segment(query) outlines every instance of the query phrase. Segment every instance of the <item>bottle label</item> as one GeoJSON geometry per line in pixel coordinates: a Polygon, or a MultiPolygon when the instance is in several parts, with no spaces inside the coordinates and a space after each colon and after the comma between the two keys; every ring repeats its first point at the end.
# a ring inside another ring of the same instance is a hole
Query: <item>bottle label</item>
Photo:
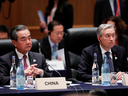
{"type": "Polygon", "coordinates": [[[105,81],[109,81],[109,73],[102,73],[101,77],[102,75],[102,80],[105,81]]]}
{"type": "Polygon", "coordinates": [[[92,83],[94,84],[95,83],[99,83],[99,72],[98,71],[94,71],[93,69],[92,74],[92,83]]]}
{"type": "Polygon", "coordinates": [[[10,74],[10,86],[11,88],[15,88],[16,86],[16,74],[10,74]]]}
{"type": "Polygon", "coordinates": [[[17,76],[16,81],[16,85],[20,87],[23,87],[25,82],[25,78],[20,76],[17,76]],[[18,77],[19,77],[19,78],[18,79],[18,77]]]}

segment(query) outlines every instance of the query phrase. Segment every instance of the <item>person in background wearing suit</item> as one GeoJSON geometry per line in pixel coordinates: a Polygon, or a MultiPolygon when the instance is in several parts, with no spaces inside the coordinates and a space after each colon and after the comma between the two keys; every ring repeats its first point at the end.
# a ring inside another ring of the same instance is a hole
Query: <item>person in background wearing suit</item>
{"type": "Polygon", "coordinates": [[[23,25],[18,25],[16,26],[12,29],[10,33],[11,37],[12,43],[15,47],[15,50],[0,57],[0,85],[9,85],[10,83],[10,71],[12,63],[12,56],[15,56],[16,68],[18,65],[19,58],[20,59],[22,59],[22,61],[24,68],[25,76],[32,75],[30,76],[37,77],[51,77],[52,75],[50,71],[48,69],[47,64],[46,66],[44,55],[34,52],[31,52],[30,50],[32,46],[31,35],[30,31],[23,25]],[[25,57],[26,59],[23,58],[25,57]]]}
{"type": "MultiPolygon", "coordinates": [[[[39,40],[40,45],[42,54],[44,54],[45,58],[49,60],[51,60],[51,56],[53,49],[54,44],[58,45],[57,46],[57,48],[58,50],[64,48],[64,41],[63,37],[64,33],[64,29],[63,25],[58,21],[55,20],[51,21],[48,25],[48,29],[49,31],[48,36],[46,36],[43,38],[39,40]]],[[[59,60],[63,59],[59,57],[58,57],[59,60]]]]}
{"type": "Polygon", "coordinates": [[[125,48],[127,55],[128,58],[128,36],[124,34],[123,34],[127,28],[127,26],[125,22],[119,17],[115,16],[111,16],[107,18],[103,21],[103,24],[112,24],[113,25],[115,29],[115,34],[116,32],[115,37],[115,44],[118,45],[119,45],[125,48]]]}
{"type": "Polygon", "coordinates": [[[47,25],[52,21],[55,20],[59,21],[63,24],[64,28],[64,32],[66,32],[68,28],[72,28],[73,22],[73,9],[72,5],[67,2],[67,0],[49,0],[48,5],[45,12],[45,18],[46,22],[42,22],[40,21],[41,32],[44,32],[48,35],[47,25]]]}
{"type": "Polygon", "coordinates": [[[117,16],[121,18],[123,20],[124,20],[127,25],[128,25],[128,17],[127,19],[128,15],[128,0],[96,0],[96,3],[94,11],[94,26],[97,27],[101,24],[102,24],[102,21],[106,18],[110,17],[111,16],[117,16]]]}
{"type": "Polygon", "coordinates": [[[10,30],[7,26],[3,25],[0,25],[0,39],[8,39],[10,31],[10,30]]]}
{"type": "MultiPolygon", "coordinates": [[[[117,72],[117,79],[119,79],[119,81],[122,77],[122,73],[126,71],[128,71],[128,66],[126,52],[124,48],[120,46],[115,45],[115,30],[113,25],[111,24],[102,24],[98,27],[97,32],[97,38],[99,42],[99,43],[92,45],[83,49],[81,56],[80,63],[78,65],[77,79],[83,81],[88,81],[92,80],[92,67],[94,59],[94,53],[97,53],[97,61],[99,68],[99,74],[101,75],[101,67],[103,62],[103,58],[105,54],[109,53],[109,57],[112,62],[111,65],[109,63],[110,68],[110,72],[117,72]]],[[[100,75],[99,78],[101,81],[101,77],[100,75]]]]}

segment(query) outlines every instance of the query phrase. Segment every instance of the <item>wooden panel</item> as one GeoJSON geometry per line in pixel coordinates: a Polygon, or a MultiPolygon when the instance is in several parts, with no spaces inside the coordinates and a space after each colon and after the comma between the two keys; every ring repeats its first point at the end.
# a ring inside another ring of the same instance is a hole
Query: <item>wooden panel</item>
{"type": "MultiPolygon", "coordinates": [[[[42,33],[41,33],[39,29],[36,29],[36,27],[39,27],[39,18],[37,14],[37,10],[38,6],[42,11],[44,14],[45,12],[46,7],[48,4],[48,0],[14,0],[16,1],[12,3],[10,18],[8,20],[4,19],[4,17],[2,11],[0,13],[0,24],[2,24],[8,26],[10,29],[19,24],[23,24],[24,25],[29,26],[30,30],[32,33],[32,38],[40,39],[44,36],[46,36],[42,33]],[[31,25],[33,28],[32,30],[30,27],[31,25]]],[[[93,22],[94,8],[96,0],[68,0],[69,3],[72,4],[74,11],[74,20],[73,27],[89,27],[87,26],[91,27],[93,26],[93,22]]],[[[4,1],[6,2],[2,3],[2,9],[6,16],[8,15],[9,5],[9,1],[7,0],[4,1]]]]}
{"type": "MultiPolygon", "coordinates": [[[[37,10],[38,6],[42,11],[44,13],[45,13],[45,9],[48,4],[48,0],[21,0],[20,3],[22,8],[21,9],[21,13],[22,17],[21,18],[21,23],[24,24],[28,26],[35,26],[39,25],[39,19],[37,14],[37,10]]],[[[95,1],[94,3],[95,0],[68,0],[69,3],[72,4],[74,11],[74,23],[72,24],[77,25],[93,24],[93,20],[94,10],[95,1]]]]}
{"type": "Polygon", "coordinates": [[[39,25],[39,18],[37,14],[37,8],[40,8],[41,9],[43,13],[45,13],[45,9],[48,4],[47,5],[48,1],[49,0],[20,0],[21,4],[20,2],[22,8],[21,9],[21,15],[22,15],[21,19],[21,23],[28,26],[35,26],[39,25]]]}

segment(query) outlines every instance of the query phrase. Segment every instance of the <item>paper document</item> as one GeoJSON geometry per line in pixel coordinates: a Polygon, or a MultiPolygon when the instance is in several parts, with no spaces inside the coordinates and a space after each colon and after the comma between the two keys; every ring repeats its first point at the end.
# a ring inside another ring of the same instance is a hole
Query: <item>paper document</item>
{"type": "Polygon", "coordinates": [[[65,69],[66,67],[65,59],[64,48],[61,49],[57,51],[58,54],[59,55],[57,56],[62,58],[62,62],[63,62],[65,69]]]}

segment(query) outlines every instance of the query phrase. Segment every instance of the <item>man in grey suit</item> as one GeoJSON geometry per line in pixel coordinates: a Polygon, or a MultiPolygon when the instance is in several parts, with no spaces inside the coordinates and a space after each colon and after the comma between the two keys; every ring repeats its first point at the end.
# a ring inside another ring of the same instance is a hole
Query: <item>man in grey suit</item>
{"type": "Polygon", "coordinates": [[[51,77],[52,75],[50,71],[49,71],[46,62],[45,64],[45,60],[44,55],[38,53],[32,52],[30,50],[32,46],[31,35],[30,31],[23,25],[18,25],[16,26],[12,29],[10,33],[12,42],[15,47],[15,50],[0,57],[0,85],[9,85],[10,83],[10,71],[12,63],[12,56],[15,56],[16,68],[18,65],[19,59],[22,59],[22,61],[24,68],[25,76],[32,75],[30,76],[37,77],[51,77]],[[23,57],[26,56],[25,58],[27,59],[24,59],[23,57]],[[26,70],[25,68],[26,66],[26,70]]]}
{"type": "MultiPolygon", "coordinates": [[[[107,52],[111,53],[109,55],[113,62],[113,64],[111,64],[112,68],[114,72],[117,72],[117,79],[121,79],[122,77],[122,73],[123,75],[125,71],[128,71],[128,66],[126,52],[124,48],[120,46],[116,46],[115,43],[115,30],[113,25],[109,24],[101,24],[97,30],[97,38],[99,42],[99,43],[92,45],[83,49],[81,56],[80,62],[78,66],[77,78],[82,81],[90,81],[92,78],[92,68],[94,57],[94,53],[97,53],[97,61],[99,68],[99,74],[101,75],[101,67],[103,62],[103,58],[106,52],[107,52]]],[[[101,77],[100,75],[99,78],[101,81],[101,77]]]]}

